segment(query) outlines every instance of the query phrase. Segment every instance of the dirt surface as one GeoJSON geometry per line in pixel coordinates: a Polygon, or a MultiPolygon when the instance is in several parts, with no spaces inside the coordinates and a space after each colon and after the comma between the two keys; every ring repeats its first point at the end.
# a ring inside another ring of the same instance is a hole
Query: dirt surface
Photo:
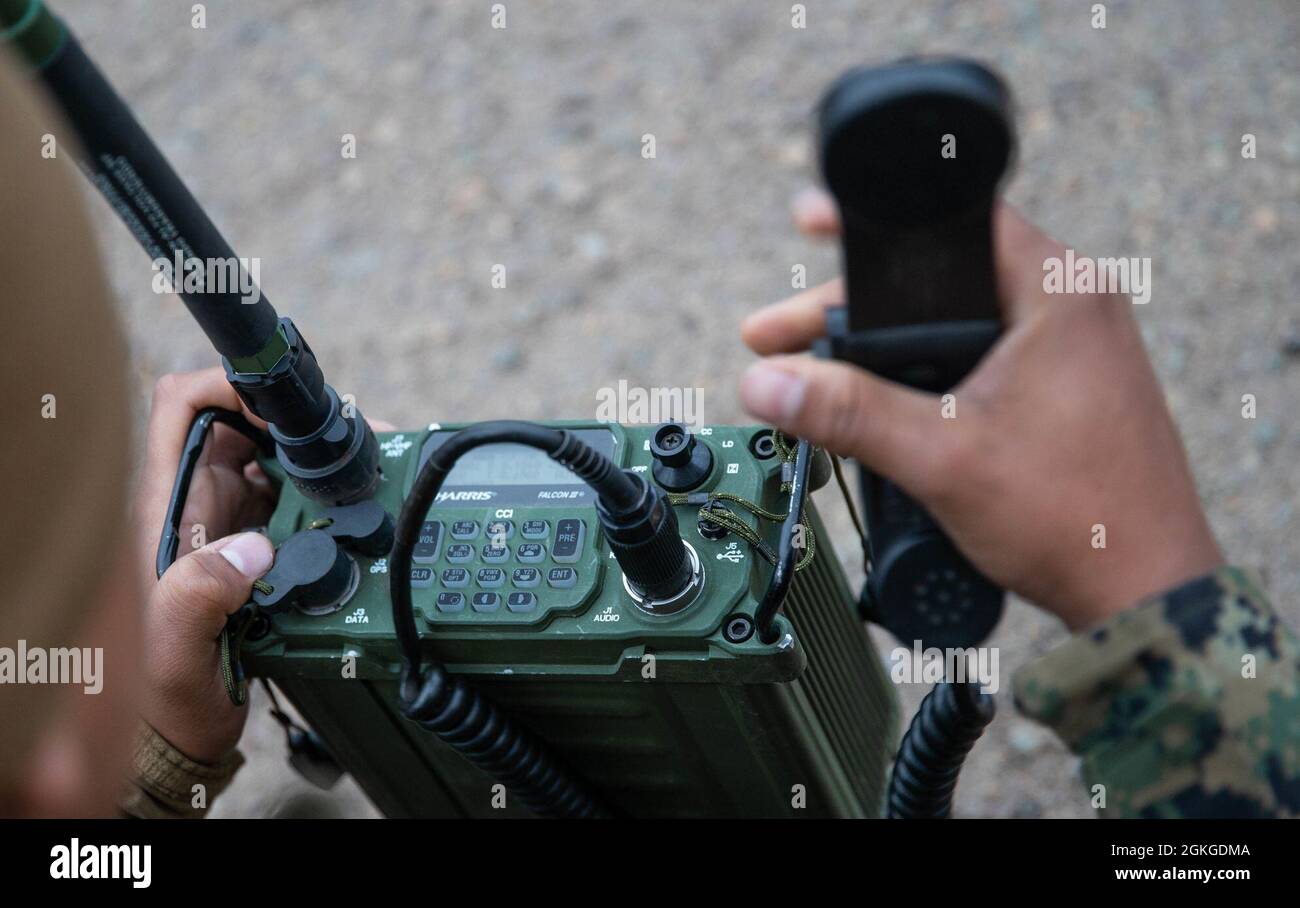
{"type": "MultiPolygon", "coordinates": [[[[991,61],[1016,91],[1022,152],[1008,197],[1081,254],[1151,257],[1154,294],[1137,314],[1185,438],[1215,530],[1233,562],[1263,568],[1280,611],[1300,625],[1300,557],[1296,545],[1300,442],[1294,398],[1300,374],[1300,55],[1300,8],[1291,0],[1151,0],[1107,3],[1107,28],[1091,28],[1091,2],[810,2],[806,29],[791,28],[791,3],[507,3],[507,28],[492,29],[490,3],[210,2],[205,29],[191,28],[189,3],[63,0],[54,4],[131,104],[241,256],[260,256],[266,296],[304,329],[334,385],[370,415],[403,424],[505,417],[592,418],[602,386],[701,387],[708,422],[742,421],[734,383],[750,359],[735,335],[740,317],[789,293],[792,265],[806,264],[810,285],[837,273],[836,250],[798,238],[787,219],[790,195],[814,181],[810,110],[826,85],[846,67],[921,52],[962,52],[991,61]],[[1242,394],[1256,395],[1258,418],[1242,419],[1242,394]],[[1258,158],[1241,157],[1243,133],[1257,136],[1258,158]],[[356,136],[356,159],[341,156],[344,134],[356,136]],[[491,286],[495,264],[506,266],[507,287],[491,286]],[[656,157],[642,157],[643,135],[654,134],[656,157]]],[[[1015,602],[997,635],[1003,679],[999,718],[969,761],[956,801],[961,815],[1088,816],[1076,762],[1050,734],[1017,716],[1007,695],[1010,672],[1065,638],[1059,623],[1015,602]]],[[[215,357],[177,299],[150,293],[148,262],[98,201],[106,255],[133,335],[141,417],[157,375],[211,365],[215,357]]],[[[286,767],[282,735],[258,701],[243,746],[250,760],[216,815],[374,814],[353,784],[319,796],[286,767]]],[[[848,521],[830,489],[819,496],[853,577],[861,570],[848,521]]],[[[925,690],[903,690],[909,713],[925,690]]]]}

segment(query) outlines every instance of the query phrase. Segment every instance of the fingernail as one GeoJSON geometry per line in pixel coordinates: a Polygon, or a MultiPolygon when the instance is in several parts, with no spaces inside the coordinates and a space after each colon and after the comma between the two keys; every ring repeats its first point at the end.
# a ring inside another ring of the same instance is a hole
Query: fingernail
{"type": "Polygon", "coordinates": [[[741,389],[742,402],[748,411],[759,418],[778,424],[789,422],[797,416],[804,396],[805,381],[800,377],[764,362],[759,362],[750,367],[742,378],[741,389]]]}
{"type": "Polygon", "coordinates": [[[218,551],[222,556],[246,577],[255,579],[260,577],[271,568],[274,558],[274,549],[269,539],[259,533],[249,532],[236,535],[218,551]]]}
{"type": "Polygon", "coordinates": [[[791,209],[796,222],[802,223],[806,221],[820,222],[834,217],[833,202],[821,191],[814,188],[807,188],[797,193],[791,200],[791,209]]]}

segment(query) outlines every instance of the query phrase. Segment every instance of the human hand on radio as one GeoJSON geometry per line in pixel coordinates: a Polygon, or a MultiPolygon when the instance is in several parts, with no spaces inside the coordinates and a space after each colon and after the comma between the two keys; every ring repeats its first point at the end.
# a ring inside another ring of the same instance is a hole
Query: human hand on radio
{"type": "MultiPolygon", "coordinates": [[[[154,580],[156,549],[188,429],[198,411],[211,406],[240,411],[253,423],[265,429],[265,422],[250,414],[219,367],[195,372],[165,375],[157,383],[153,398],[135,522],[140,534],[138,549],[149,597],[146,619],[146,682],[141,712],[143,718],[176,748],[199,762],[216,762],[236,747],[246,719],[247,708],[234,706],[226,692],[220,668],[219,637],[228,617],[250,599],[252,583],[271,567],[275,551],[264,535],[239,529],[266,524],[275,503],[275,490],[255,460],[255,444],[230,427],[216,423],[193,476],[181,524],[179,557],[160,579],[154,580]]],[[[391,428],[373,421],[372,428],[391,428]]]]}
{"type": "MultiPolygon", "coordinates": [[[[1089,627],[1142,600],[1219,566],[1224,561],[1203,514],[1181,442],[1148,359],[1127,296],[1110,294],[1047,294],[1042,288],[1043,260],[1064,254],[1064,249],[1003,203],[995,210],[995,261],[1006,333],[981,363],[955,390],[955,418],[944,418],[941,398],[889,382],[851,365],[796,355],[824,333],[824,309],[844,302],[843,282],[837,279],[756,312],[741,325],[744,342],[764,359],[747,370],[739,389],[745,407],[758,418],[864,464],[896,482],[928,509],[961,551],[992,580],[1059,616],[1073,631],[1089,627]],[[1105,548],[1096,547],[1099,525],[1104,528],[1105,548]]],[[[795,201],[795,223],[808,235],[835,235],[839,227],[833,199],[808,192],[795,201]]]]}
{"type": "Polygon", "coordinates": [[[214,763],[234,749],[243,730],[248,708],[234,706],[227,695],[220,669],[219,637],[228,617],[249,600],[252,583],[270,568],[274,555],[271,541],[257,533],[237,533],[240,528],[265,524],[275,503],[272,486],[255,461],[256,445],[229,426],[215,425],[194,474],[181,522],[179,557],[160,579],[153,580],[158,540],[189,426],[200,409],[215,407],[239,411],[261,428],[266,424],[249,413],[219,368],[165,375],[155,384],[135,521],[141,535],[138,549],[148,594],[142,717],[175,747],[196,761],[214,763]]]}

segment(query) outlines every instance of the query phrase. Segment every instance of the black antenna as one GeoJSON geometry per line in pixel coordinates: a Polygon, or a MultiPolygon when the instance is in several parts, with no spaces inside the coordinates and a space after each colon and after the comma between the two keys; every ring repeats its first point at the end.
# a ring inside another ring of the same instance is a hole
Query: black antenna
{"type": "MultiPolygon", "coordinates": [[[[228,379],[251,410],[270,424],[278,459],[293,483],[308,497],[330,504],[345,504],[372,497],[378,480],[378,447],[372,432],[357,409],[343,407],[335,391],[326,383],[312,351],[290,320],[279,316],[250,275],[246,260],[239,259],[158,149],[61,20],[37,0],[0,0],[0,36],[12,43],[39,76],[76,135],[62,145],[73,150],[82,169],[153,260],[158,271],[164,272],[222,359],[228,379]]],[[[50,132],[59,138],[59,126],[51,124],[50,132]]]]}

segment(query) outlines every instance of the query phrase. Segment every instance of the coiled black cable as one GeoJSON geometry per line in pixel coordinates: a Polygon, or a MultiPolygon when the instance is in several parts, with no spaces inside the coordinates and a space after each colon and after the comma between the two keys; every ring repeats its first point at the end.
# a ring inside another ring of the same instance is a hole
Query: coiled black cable
{"type": "Polygon", "coordinates": [[[950,814],[952,797],[964,759],[995,715],[995,702],[992,696],[982,692],[975,682],[942,683],[936,685],[923,700],[901,742],[890,783],[886,809],[890,818],[946,818],[950,814]]]}
{"type": "Polygon", "coordinates": [[[454,677],[439,663],[424,666],[412,605],[409,579],[413,546],[436,495],[457,460],[471,449],[491,443],[517,443],[540,449],[591,485],[605,507],[618,513],[636,505],[641,496],[637,485],[606,457],[566,431],[515,421],[485,422],[455,433],[430,456],[418,475],[398,517],[390,564],[390,587],[393,622],[405,664],[401,683],[400,704],[403,714],[437,736],[505,786],[536,814],[555,817],[592,818],[611,815],[581,780],[565,769],[542,741],[503,713],[461,677],[454,677]]]}
{"type": "Polygon", "coordinates": [[[529,809],[542,816],[573,818],[598,818],[610,816],[582,781],[562,767],[546,745],[531,733],[505,716],[498,708],[461,678],[451,676],[442,665],[432,664],[417,675],[404,679],[401,709],[407,717],[439,737],[475,765],[500,782],[529,809]]]}

